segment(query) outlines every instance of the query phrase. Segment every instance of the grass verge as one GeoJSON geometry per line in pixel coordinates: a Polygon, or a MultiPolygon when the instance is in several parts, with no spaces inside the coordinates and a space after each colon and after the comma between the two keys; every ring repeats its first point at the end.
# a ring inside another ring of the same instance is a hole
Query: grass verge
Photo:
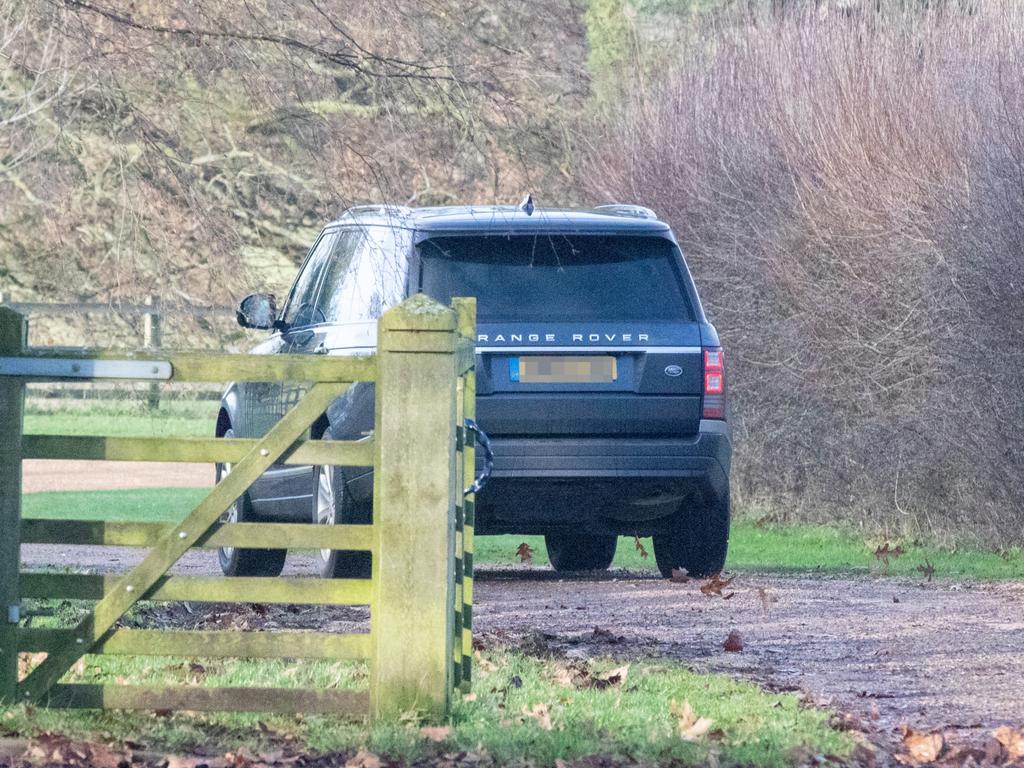
{"type": "MultiPolygon", "coordinates": [[[[827,712],[805,708],[791,695],[766,693],[756,686],[717,675],[696,674],[675,663],[635,659],[618,682],[598,687],[595,682],[623,664],[622,660],[604,659],[571,662],[502,649],[487,651],[477,666],[473,697],[456,702],[450,726],[425,733],[415,714],[371,724],[321,716],[288,717],[239,714],[173,714],[163,717],[141,714],[50,710],[21,707],[6,710],[1,717],[4,729],[27,737],[53,731],[75,738],[136,742],[151,750],[216,754],[243,746],[252,751],[271,750],[285,742],[296,750],[329,753],[366,749],[405,765],[456,752],[474,752],[501,764],[527,759],[544,766],[594,755],[629,763],[701,765],[712,759],[723,765],[789,766],[801,755],[849,755],[855,745],[849,736],[830,727],[827,712]],[[691,742],[681,737],[677,705],[688,701],[697,717],[711,718],[710,728],[691,742]]],[[[75,681],[104,682],[145,679],[150,683],[293,686],[305,684],[341,688],[364,688],[368,679],[364,664],[315,662],[301,664],[215,660],[181,661],[148,657],[91,657],[72,675],[75,681]]]]}
{"type": "MultiPolygon", "coordinates": [[[[734,522],[728,565],[729,570],[770,572],[873,573],[924,578],[928,563],[934,568],[934,577],[942,579],[1015,580],[1024,579],[1024,551],[1017,549],[1000,553],[966,549],[954,551],[908,542],[890,542],[905,548],[905,555],[889,558],[888,564],[874,555],[882,540],[867,539],[852,532],[825,526],[782,524],[761,525],[747,520],[734,522]]],[[[123,521],[178,521],[204,496],[205,490],[176,488],[111,491],[47,492],[27,494],[24,498],[24,516],[57,519],[82,519],[101,518],[123,521]]],[[[542,536],[479,536],[475,543],[475,561],[482,565],[513,565],[520,562],[517,551],[521,543],[527,543],[533,551],[532,562],[539,566],[548,564],[542,536]]],[[[634,570],[654,570],[653,546],[649,538],[639,541],[649,556],[644,557],[633,539],[624,536],[619,542],[615,565],[634,570]]]]}
{"type": "Polygon", "coordinates": [[[112,413],[106,410],[93,408],[74,413],[62,411],[27,411],[24,416],[24,433],[29,434],[76,435],[101,435],[119,437],[205,437],[213,435],[217,416],[216,403],[205,410],[210,412],[198,414],[191,410],[175,408],[173,403],[168,403],[152,414],[144,411],[112,413]]]}

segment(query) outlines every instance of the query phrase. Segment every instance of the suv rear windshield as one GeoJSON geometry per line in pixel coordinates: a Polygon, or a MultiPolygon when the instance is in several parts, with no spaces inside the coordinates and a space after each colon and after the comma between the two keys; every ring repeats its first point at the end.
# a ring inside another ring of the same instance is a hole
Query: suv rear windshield
{"type": "Polygon", "coordinates": [[[518,236],[459,236],[431,238],[420,245],[422,264],[421,291],[446,304],[455,296],[475,296],[478,301],[478,319],[483,322],[534,321],[651,321],[693,320],[693,315],[683,287],[676,246],[670,241],[659,237],[609,236],[522,235],[518,236]]]}

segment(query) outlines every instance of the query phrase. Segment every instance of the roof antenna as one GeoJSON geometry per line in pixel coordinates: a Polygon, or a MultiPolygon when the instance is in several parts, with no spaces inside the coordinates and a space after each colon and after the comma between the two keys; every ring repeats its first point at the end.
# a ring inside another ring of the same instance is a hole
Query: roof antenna
{"type": "Polygon", "coordinates": [[[527,194],[520,204],[519,209],[526,213],[527,216],[531,216],[535,209],[535,206],[531,194],[527,194]]]}

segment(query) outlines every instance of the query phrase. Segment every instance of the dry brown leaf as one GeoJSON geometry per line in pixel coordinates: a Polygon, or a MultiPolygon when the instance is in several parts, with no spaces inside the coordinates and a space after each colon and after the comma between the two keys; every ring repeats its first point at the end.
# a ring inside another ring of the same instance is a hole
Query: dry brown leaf
{"type": "Polygon", "coordinates": [[[452,728],[449,726],[426,726],[420,728],[420,733],[431,741],[439,743],[444,741],[450,737],[452,728]]]}
{"type": "Polygon", "coordinates": [[[673,568],[671,574],[670,581],[676,583],[685,583],[691,580],[687,569],[681,567],[679,568],[673,568]]]}
{"type": "Polygon", "coordinates": [[[874,554],[875,558],[883,562],[886,567],[888,567],[891,559],[896,559],[905,554],[905,549],[901,546],[891,547],[887,540],[883,545],[876,548],[874,554]]]}
{"type": "Polygon", "coordinates": [[[921,765],[935,762],[943,751],[944,741],[940,733],[927,733],[915,731],[904,723],[901,727],[904,752],[896,755],[896,760],[903,764],[916,765],[921,765]]]}
{"type": "Polygon", "coordinates": [[[925,577],[928,582],[932,581],[935,574],[936,570],[932,563],[926,558],[924,564],[917,566],[916,570],[921,573],[923,577],[925,577]]]}
{"type": "Polygon", "coordinates": [[[532,562],[533,550],[528,543],[524,542],[518,546],[516,553],[519,557],[522,563],[528,563],[532,562]]]}
{"type": "Polygon", "coordinates": [[[474,656],[476,661],[476,665],[484,672],[489,673],[497,670],[498,666],[481,655],[480,651],[475,651],[474,656]]]}
{"type": "Polygon", "coordinates": [[[639,536],[635,536],[635,549],[639,552],[642,559],[646,559],[649,557],[649,553],[645,548],[642,543],[639,536]]]}
{"type": "Polygon", "coordinates": [[[552,723],[547,705],[543,702],[535,703],[531,709],[524,706],[522,712],[524,716],[534,719],[542,730],[548,731],[552,731],[552,723]]]}
{"type": "Polygon", "coordinates": [[[684,700],[681,706],[673,699],[670,704],[670,712],[677,720],[679,737],[685,741],[696,741],[706,735],[714,723],[711,719],[703,717],[697,718],[688,700],[684,700]]]}
{"type": "Polygon", "coordinates": [[[563,687],[576,688],[588,687],[591,681],[591,676],[588,663],[584,661],[572,661],[564,664],[556,663],[554,669],[554,678],[557,683],[563,687]]]}
{"type": "Polygon", "coordinates": [[[717,595],[723,597],[723,599],[729,599],[734,596],[734,592],[723,595],[723,589],[727,587],[731,584],[735,577],[723,578],[722,572],[713,575],[700,587],[700,591],[707,596],[712,596],[717,595]]]}
{"type": "Polygon", "coordinates": [[[723,647],[726,652],[740,652],[744,649],[744,644],[738,631],[732,629],[723,643],[723,647]]]}
{"type": "Polygon", "coordinates": [[[602,676],[593,679],[591,686],[598,689],[602,689],[623,684],[628,677],[629,665],[627,665],[614,669],[602,676]]]}
{"type": "Polygon", "coordinates": [[[1014,729],[1009,726],[1003,726],[993,731],[992,735],[1003,747],[1006,751],[1011,761],[1018,760],[1024,758],[1024,730],[1020,730],[1014,729]]]}
{"type": "Polygon", "coordinates": [[[356,755],[349,759],[345,764],[345,768],[381,768],[382,762],[379,756],[366,750],[359,750],[356,755]]]}

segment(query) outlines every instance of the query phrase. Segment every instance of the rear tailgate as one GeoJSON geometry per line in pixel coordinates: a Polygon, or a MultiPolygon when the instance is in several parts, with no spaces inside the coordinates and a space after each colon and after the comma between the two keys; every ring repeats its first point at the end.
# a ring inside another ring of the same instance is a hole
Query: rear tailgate
{"type": "Polygon", "coordinates": [[[677,436],[695,434],[699,429],[703,375],[699,327],[695,322],[633,324],[590,323],[584,327],[574,324],[481,324],[478,330],[477,418],[494,435],[666,435],[677,436]]]}

